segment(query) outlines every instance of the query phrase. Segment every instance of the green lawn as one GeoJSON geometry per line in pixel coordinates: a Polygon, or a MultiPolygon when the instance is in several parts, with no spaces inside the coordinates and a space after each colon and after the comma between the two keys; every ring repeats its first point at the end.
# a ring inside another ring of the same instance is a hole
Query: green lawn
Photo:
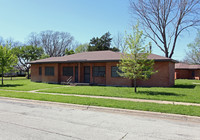
{"type": "MultiPolygon", "coordinates": [[[[27,78],[25,77],[5,77],[2,79],[7,80],[12,80],[10,79],[15,80],[25,80],[27,78]]],[[[3,77],[0,77],[0,81],[2,78],[3,77]]]]}
{"type": "Polygon", "coordinates": [[[25,91],[38,90],[45,92],[61,93],[70,94],[95,95],[102,96],[108,96],[119,97],[148,99],[165,100],[176,101],[189,102],[200,103],[200,81],[194,80],[176,80],[176,86],[169,88],[159,88],[155,87],[151,88],[147,88],[139,87],[138,89],[139,93],[133,93],[134,88],[122,87],[115,87],[93,86],[83,86],[71,87],[63,85],[52,84],[38,83],[32,82],[26,79],[17,79],[12,80],[4,80],[5,86],[0,86],[0,89],[14,90],[23,91],[23,92],[10,91],[6,91],[0,90],[0,96],[6,97],[19,98],[38,100],[57,102],[77,104],[99,106],[118,108],[138,110],[158,112],[168,113],[189,115],[196,116],[200,116],[200,107],[196,106],[173,105],[169,104],[162,104],[139,102],[123,101],[107,99],[101,99],[82,97],[69,96],[57,95],[49,95],[45,94],[29,93],[25,91]]]}
{"type": "Polygon", "coordinates": [[[41,92],[61,93],[68,94],[78,94],[85,95],[106,96],[116,97],[129,98],[137,98],[144,99],[165,100],[174,101],[185,102],[200,103],[200,81],[196,80],[176,80],[176,83],[174,87],[166,88],[161,88],[155,87],[149,88],[139,87],[138,89],[139,93],[134,93],[133,90],[135,89],[128,87],[122,87],[90,86],[76,86],[72,87],[63,85],[51,84],[41,83],[31,82],[30,80],[24,79],[20,79],[22,80],[5,80],[5,86],[0,86],[0,89],[16,90],[23,91],[39,90],[41,92]]]}
{"type": "Polygon", "coordinates": [[[1,85],[1,81],[0,84],[0,89],[13,90],[24,91],[28,91],[42,89],[50,88],[59,87],[59,86],[62,87],[63,85],[54,84],[38,83],[29,81],[31,80],[26,79],[23,77],[24,78],[18,77],[17,77],[13,80],[8,80],[10,79],[4,80],[4,86],[1,85]]]}
{"type": "Polygon", "coordinates": [[[38,94],[34,93],[18,92],[18,93],[14,91],[0,91],[0,96],[7,97],[18,98],[29,99],[46,101],[59,102],[64,103],[68,103],[86,105],[99,106],[108,107],[125,109],[138,110],[149,111],[166,113],[179,114],[195,116],[200,116],[200,107],[194,106],[173,105],[169,104],[170,105],[165,104],[147,103],[135,102],[127,101],[123,101],[107,99],[99,99],[83,97],[67,96],[58,95],[54,95],[38,94]]]}
{"type": "Polygon", "coordinates": [[[67,94],[77,94],[86,95],[107,96],[117,97],[128,98],[135,98],[146,99],[163,100],[176,101],[181,102],[185,102],[200,103],[200,81],[194,80],[176,80],[176,83],[174,87],[167,88],[157,87],[153,87],[149,88],[145,87],[139,87],[138,89],[138,93],[134,93],[133,90],[135,89],[128,87],[114,87],[94,86],[87,86],[65,87],[55,88],[43,90],[40,90],[40,92],[62,93],[67,94]],[[196,83],[198,84],[193,84],[196,83]]]}

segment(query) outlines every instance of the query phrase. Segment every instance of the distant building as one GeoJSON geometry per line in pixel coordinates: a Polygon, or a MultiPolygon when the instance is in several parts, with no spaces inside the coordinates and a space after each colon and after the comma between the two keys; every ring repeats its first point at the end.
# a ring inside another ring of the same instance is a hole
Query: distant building
{"type": "Polygon", "coordinates": [[[193,79],[200,80],[200,65],[192,65],[184,63],[176,63],[175,66],[175,79],[193,79]]]}
{"type": "Polygon", "coordinates": [[[13,70],[12,70],[9,72],[4,74],[4,76],[9,76],[7,77],[13,76],[11,77],[16,76],[25,76],[26,74],[25,70],[23,70],[23,67],[15,66],[14,66],[13,70]]]}
{"type": "MultiPolygon", "coordinates": [[[[60,57],[53,57],[34,61],[30,62],[31,66],[31,80],[37,82],[56,83],[60,83],[68,81],[68,82],[87,83],[100,85],[121,86],[133,86],[133,80],[126,78],[120,77],[117,72],[118,68],[117,65],[121,59],[122,53],[118,52],[106,51],[94,51],[92,52],[86,52],[60,57]]],[[[149,80],[138,80],[137,83],[138,86],[145,86],[149,87],[151,86],[162,87],[166,87],[173,86],[174,84],[175,60],[157,55],[153,54],[148,55],[148,59],[153,59],[155,62],[154,69],[159,71],[152,75],[149,80]]]]}

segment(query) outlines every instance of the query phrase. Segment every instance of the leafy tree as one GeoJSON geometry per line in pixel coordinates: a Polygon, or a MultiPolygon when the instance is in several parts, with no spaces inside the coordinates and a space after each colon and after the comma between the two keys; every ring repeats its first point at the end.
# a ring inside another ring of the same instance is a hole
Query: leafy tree
{"type": "Polygon", "coordinates": [[[137,92],[137,85],[136,80],[138,79],[142,79],[144,80],[149,79],[150,75],[151,75],[154,73],[155,73],[153,68],[154,62],[153,60],[149,60],[147,56],[151,53],[147,50],[147,46],[143,47],[144,43],[143,32],[138,29],[138,23],[137,25],[133,27],[133,34],[127,35],[126,34],[126,39],[127,49],[122,56],[122,59],[118,65],[118,67],[121,72],[119,72],[119,75],[126,78],[133,79],[134,79],[134,82],[135,92],[137,92]]]}
{"type": "Polygon", "coordinates": [[[87,43],[85,43],[80,45],[75,49],[75,53],[79,53],[88,51],[88,48],[89,44],[87,43]]]}
{"type": "Polygon", "coordinates": [[[44,53],[43,53],[40,58],[41,59],[49,58],[50,56],[44,53]]]}
{"type": "Polygon", "coordinates": [[[9,72],[15,67],[13,66],[17,64],[17,58],[12,52],[12,51],[8,45],[4,45],[6,46],[0,46],[0,71],[2,75],[2,85],[4,85],[3,80],[4,73],[9,72]]]}
{"type": "Polygon", "coordinates": [[[119,51],[119,49],[115,48],[110,48],[112,39],[110,36],[112,35],[108,32],[106,33],[102,36],[100,38],[96,37],[95,39],[95,37],[91,39],[88,47],[88,51],[97,51],[108,50],[119,51]]]}
{"type": "Polygon", "coordinates": [[[200,20],[200,9],[199,11],[200,4],[200,0],[130,0],[131,12],[139,18],[140,22],[143,26],[143,30],[144,30],[146,35],[153,41],[162,52],[164,52],[165,56],[170,58],[173,56],[177,41],[182,32],[192,27],[196,27],[199,26],[200,20]]]}
{"type": "Polygon", "coordinates": [[[44,52],[42,48],[42,47],[33,46],[29,45],[31,46],[19,46],[12,49],[14,53],[18,58],[19,64],[17,65],[20,67],[19,65],[22,65],[27,73],[28,75],[27,79],[28,78],[29,79],[30,78],[29,74],[30,64],[27,63],[34,60],[41,59],[43,57],[47,57],[44,54],[44,52]]]}
{"type": "Polygon", "coordinates": [[[74,50],[72,50],[66,49],[65,52],[66,56],[67,55],[75,54],[74,50]]]}
{"type": "Polygon", "coordinates": [[[188,44],[188,48],[189,50],[190,51],[186,52],[186,56],[184,60],[184,62],[186,62],[192,64],[199,64],[200,66],[200,31],[198,31],[197,35],[193,43],[188,44]]]}

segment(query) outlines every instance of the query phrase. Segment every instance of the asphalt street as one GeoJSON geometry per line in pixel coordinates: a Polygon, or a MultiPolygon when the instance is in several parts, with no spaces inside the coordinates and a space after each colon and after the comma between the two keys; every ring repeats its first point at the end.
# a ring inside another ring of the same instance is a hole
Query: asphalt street
{"type": "Polygon", "coordinates": [[[22,101],[4,98],[0,98],[0,140],[74,140],[78,139],[83,140],[148,140],[200,140],[200,122],[193,122],[169,119],[165,119],[157,117],[126,114],[124,113],[117,113],[101,111],[97,111],[87,110],[87,108],[76,107],[45,102],[44,103],[32,101],[22,101]]]}

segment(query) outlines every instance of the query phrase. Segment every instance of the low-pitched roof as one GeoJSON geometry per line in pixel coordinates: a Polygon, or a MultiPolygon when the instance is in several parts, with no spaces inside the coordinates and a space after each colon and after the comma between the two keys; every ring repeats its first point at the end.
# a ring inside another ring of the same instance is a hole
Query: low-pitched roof
{"type": "Polygon", "coordinates": [[[184,63],[176,63],[175,65],[175,69],[192,69],[190,70],[194,69],[192,70],[199,69],[200,69],[200,65],[192,65],[184,63]]]}
{"type": "MultiPolygon", "coordinates": [[[[94,51],[90,52],[86,52],[74,54],[60,57],[52,57],[29,62],[30,64],[39,63],[64,63],[81,62],[106,62],[111,61],[109,62],[116,61],[120,61],[122,53],[118,52],[108,51],[94,51]]],[[[150,54],[148,57],[148,59],[154,59],[156,61],[169,61],[176,62],[175,60],[165,57],[154,54],[150,54]]]]}

